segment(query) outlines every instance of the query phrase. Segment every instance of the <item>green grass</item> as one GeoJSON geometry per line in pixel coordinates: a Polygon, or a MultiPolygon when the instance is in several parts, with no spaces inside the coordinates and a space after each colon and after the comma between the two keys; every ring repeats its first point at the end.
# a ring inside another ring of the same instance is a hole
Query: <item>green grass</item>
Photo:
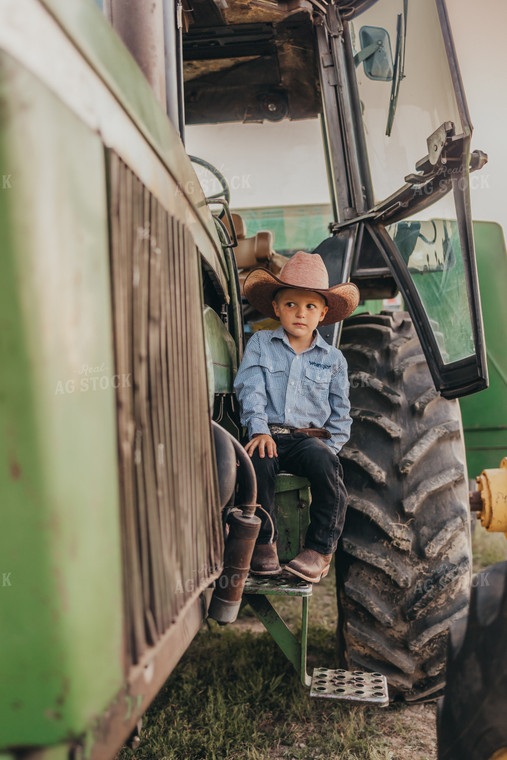
{"type": "MultiPolygon", "coordinates": [[[[274,641],[266,634],[260,634],[212,625],[210,630],[199,633],[172,676],[167,682],[145,717],[141,744],[135,753],[125,747],[117,757],[145,760],[260,760],[281,758],[310,759],[371,760],[390,756],[377,754],[382,737],[372,718],[373,710],[359,707],[352,708],[322,700],[317,702],[310,700],[291,665],[280,654],[274,641]],[[376,744],[375,754],[371,754],[372,744],[376,744]]],[[[334,638],[328,629],[314,628],[309,646],[322,663],[334,657],[334,638]]]]}
{"type": "MultiPolygon", "coordinates": [[[[241,612],[238,624],[222,628],[212,622],[200,632],[144,717],[141,744],[135,752],[125,747],[116,760],[292,760],[398,760],[410,757],[420,760],[434,758],[434,709],[431,705],[411,707],[396,703],[384,710],[345,705],[327,700],[311,700],[299,681],[296,673],[268,634],[244,629],[257,618],[247,605],[241,612]]],[[[315,585],[310,603],[309,673],[315,666],[338,667],[335,643],[336,609],[334,569],[323,583],[315,585]]],[[[474,572],[507,557],[507,541],[503,535],[489,534],[478,524],[473,537],[474,572]]],[[[300,603],[299,599],[279,597],[273,605],[294,631],[300,623],[300,603]]]]}
{"type": "Polygon", "coordinates": [[[490,533],[483,528],[478,520],[472,538],[473,560],[473,568],[474,572],[478,572],[491,565],[507,559],[507,540],[503,533],[490,533]]]}
{"type": "MultiPolygon", "coordinates": [[[[407,732],[398,703],[385,710],[348,705],[327,700],[311,700],[294,670],[268,634],[244,629],[257,620],[250,607],[244,606],[237,624],[223,628],[211,621],[198,635],[144,717],[140,746],[135,752],[125,747],[116,760],[265,760],[395,760],[387,736],[393,730],[401,737],[407,732]]],[[[322,584],[314,586],[310,607],[310,623],[308,653],[308,673],[316,666],[339,667],[335,642],[336,606],[334,568],[322,584]]],[[[275,607],[293,631],[297,631],[301,621],[301,600],[291,597],[271,597],[275,607]]]]}

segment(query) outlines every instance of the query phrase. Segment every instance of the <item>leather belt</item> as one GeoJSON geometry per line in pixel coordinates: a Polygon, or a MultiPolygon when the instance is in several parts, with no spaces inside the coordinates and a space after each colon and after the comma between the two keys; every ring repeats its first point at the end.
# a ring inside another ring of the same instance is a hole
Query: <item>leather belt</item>
{"type": "Polygon", "coordinates": [[[308,428],[296,428],[272,424],[268,426],[272,435],[282,435],[295,433],[298,434],[304,434],[313,437],[324,439],[330,439],[331,436],[330,432],[323,428],[310,427],[308,428]]]}

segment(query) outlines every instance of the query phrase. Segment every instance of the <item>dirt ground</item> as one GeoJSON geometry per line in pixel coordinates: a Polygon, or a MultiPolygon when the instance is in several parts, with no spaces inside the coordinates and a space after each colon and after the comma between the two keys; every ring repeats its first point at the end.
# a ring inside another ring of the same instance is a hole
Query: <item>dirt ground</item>
{"type": "MultiPolygon", "coordinates": [[[[371,753],[380,760],[437,760],[436,713],[436,702],[431,702],[426,704],[409,705],[398,703],[393,703],[387,708],[378,710],[375,714],[376,718],[375,722],[383,740],[379,745],[378,753],[371,753]]],[[[265,629],[261,622],[253,617],[236,620],[234,627],[239,630],[248,630],[255,633],[262,633],[265,629]]],[[[268,760],[279,760],[288,758],[284,748],[274,746],[268,760]]],[[[304,742],[304,736],[299,738],[304,742]]]]}
{"type": "Polygon", "coordinates": [[[388,746],[389,750],[392,754],[390,760],[436,760],[437,756],[436,733],[436,707],[434,703],[415,705],[408,705],[393,709],[387,709],[379,713],[379,726],[388,746]]]}
{"type": "MultiPolygon", "coordinates": [[[[368,756],[377,760],[437,760],[437,754],[435,720],[436,706],[431,704],[392,707],[379,711],[376,722],[376,727],[380,734],[377,742],[369,742],[369,751],[368,756]]],[[[308,738],[299,726],[294,726],[294,742],[291,749],[288,745],[278,744],[272,747],[266,760],[286,760],[292,757],[292,752],[305,747],[308,738]]],[[[335,760],[335,755],[330,756],[325,752],[318,751],[313,757],[317,760],[335,760]]]]}

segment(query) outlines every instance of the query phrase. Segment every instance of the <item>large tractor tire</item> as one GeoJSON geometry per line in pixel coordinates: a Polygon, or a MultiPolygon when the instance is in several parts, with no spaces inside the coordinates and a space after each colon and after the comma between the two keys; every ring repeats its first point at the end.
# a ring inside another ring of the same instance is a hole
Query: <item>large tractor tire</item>
{"type": "Polygon", "coordinates": [[[488,568],[474,577],[468,620],[461,621],[452,627],[450,636],[445,695],[439,706],[437,725],[438,729],[438,760],[505,760],[507,756],[507,653],[505,644],[507,627],[507,562],[503,561],[488,568]]]}
{"type": "Polygon", "coordinates": [[[410,702],[437,697],[444,685],[447,638],[450,625],[466,615],[471,577],[471,555],[467,480],[464,444],[458,401],[445,400],[436,392],[412,322],[406,313],[384,312],[378,315],[361,314],[344,322],[341,348],[348,362],[353,423],[350,440],[340,454],[349,496],[346,523],[336,558],[339,617],[339,643],[349,668],[383,672],[387,677],[391,693],[410,702]]]}

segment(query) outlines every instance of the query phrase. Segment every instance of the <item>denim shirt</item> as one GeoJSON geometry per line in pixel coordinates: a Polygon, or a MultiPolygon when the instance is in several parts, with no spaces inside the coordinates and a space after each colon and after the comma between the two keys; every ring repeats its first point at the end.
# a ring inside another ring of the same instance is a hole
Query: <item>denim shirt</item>
{"type": "Polygon", "coordinates": [[[268,423],[301,428],[313,426],[327,429],[332,437],[324,441],[337,453],[348,440],[351,426],[347,364],[341,351],[325,342],[317,331],[310,348],[298,354],[292,348],[284,331],[282,327],[274,331],[258,331],[249,340],[234,383],[234,387],[241,406],[241,423],[247,427],[249,439],[255,434],[270,434],[268,423]]]}

